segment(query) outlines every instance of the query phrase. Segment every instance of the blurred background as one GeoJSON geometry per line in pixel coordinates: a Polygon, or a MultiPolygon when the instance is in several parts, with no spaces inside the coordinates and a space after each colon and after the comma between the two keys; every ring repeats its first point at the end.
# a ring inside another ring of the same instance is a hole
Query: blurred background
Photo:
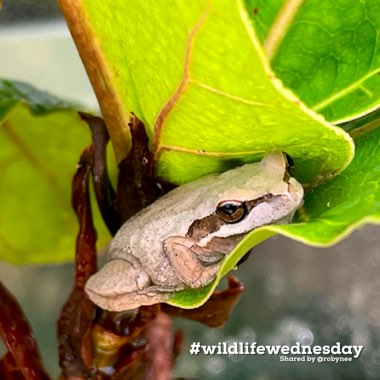
{"type": "Polygon", "coordinates": [[[0,15],[0,37],[1,43],[0,76],[4,78],[22,80],[70,100],[75,100],[92,108],[98,109],[96,100],[69,32],[59,10],[55,0],[5,0],[0,15]]]}
{"type": "MultiPolygon", "coordinates": [[[[326,249],[317,249],[280,237],[275,237],[257,247],[246,262],[234,274],[246,285],[246,290],[225,327],[221,329],[210,329],[190,321],[176,320],[175,325],[183,330],[186,336],[185,348],[177,363],[175,376],[203,379],[256,379],[260,380],[289,379],[379,379],[380,375],[380,237],[378,226],[366,226],[336,246],[326,249]],[[304,344],[332,345],[336,343],[365,346],[360,358],[350,363],[324,363],[316,364],[280,362],[279,356],[207,356],[200,354],[194,357],[187,354],[191,341],[199,341],[203,344],[216,344],[222,341],[234,342],[238,341],[249,342],[256,341],[260,344],[290,344],[297,342],[304,344]]],[[[23,80],[67,99],[78,101],[88,108],[97,109],[96,100],[68,31],[54,0],[5,0],[0,17],[0,78],[23,80]]],[[[41,349],[45,364],[51,374],[56,377],[58,373],[55,324],[61,307],[72,286],[73,268],[71,263],[57,266],[32,266],[18,267],[2,262],[0,266],[0,278],[17,297],[30,320],[41,349]]]]}

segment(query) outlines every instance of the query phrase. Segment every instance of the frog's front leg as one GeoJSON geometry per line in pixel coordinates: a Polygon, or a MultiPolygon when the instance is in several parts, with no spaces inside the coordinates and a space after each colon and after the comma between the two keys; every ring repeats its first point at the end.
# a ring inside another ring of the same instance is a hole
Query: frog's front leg
{"type": "Polygon", "coordinates": [[[96,304],[104,309],[113,311],[128,310],[138,307],[143,304],[149,305],[158,302],[150,297],[146,299],[137,293],[146,291],[151,280],[147,274],[138,262],[129,257],[129,260],[119,259],[113,259],[106,263],[102,269],[89,278],[86,284],[86,291],[92,301],[96,304]]]}
{"type": "Polygon", "coordinates": [[[184,284],[191,288],[196,288],[204,286],[210,283],[213,278],[216,274],[225,255],[224,253],[219,252],[197,245],[191,238],[185,237],[168,237],[163,243],[164,249],[176,274],[184,284]]]}

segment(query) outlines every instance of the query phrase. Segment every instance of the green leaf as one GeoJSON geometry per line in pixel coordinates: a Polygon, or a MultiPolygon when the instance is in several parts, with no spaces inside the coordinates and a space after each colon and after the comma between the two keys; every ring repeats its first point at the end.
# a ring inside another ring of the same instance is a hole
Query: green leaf
{"type": "Polygon", "coordinates": [[[247,235],[244,239],[230,254],[219,271],[217,279],[210,285],[202,289],[182,291],[174,294],[169,303],[185,308],[193,308],[202,305],[211,294],[223,276],[233,269],[246,252],[259,243],[277,233],[310,245],[321,247],[329,246],[338,242],[349,235],[353,230],[367,223],[380,223],[380,121],[377,121],[377,128],[372,128],[366,133],[360,133],[356,139],[356,156],[350,165],[343,173],[319,187],[306,194],[304,206],[300,211],[295,223],[287,225],[272,225],[259,228],[247,235]]]}
{"type": "Polygon", "coordinates": [[[380,3],[376,0],[357,1],[353,0],[296,1],[276,0],[273,4],[264,0],[246,0],[247,10],[270,59],[274,70],[286,86],[290,88],[313,110],[324,115],[329,122],[340,123],[364,115],[378,108],[380,104],[380,41],[378,37],[380,26],[380,3]]]}
{"type": "MultiPolygon", "coordinates": [[[[77,162],[82,149],[91,142],[88,128],[78,117],[75,105],[63,101],[47,93],[39,91],[25,83],[0,80],[0,199],[0,258],[16,264],[58,262],[74,258],[75,240],[78,228],[76,218],[71,208],[71,178],[75,171],[77,162]]],[[[103,243],[105,234],[104,228],[98,223],[103,243]]]]}
{"type": "Polygon", "coordinates": [[[106,2],[98,0],[59,1],[94,84],[111,136],[115,145],[115,129],[124,127],[126,110],[135,112],[144,122],[150,136],[152,149],[157,164],[156,175],[177,184],[185,183],[207,173],[222,171],[241,163],[259,160],[268,150],[283,149],[294,158],[297,170],[296,177],[305,182],[313,181],[317,175],[327,177],[344,169],[352,159],[353,147],[349,137],[341,130],[332,126],[302,105],[300,101],[282,87],[269,68],[242,1],[220,0],[167,1],[139,0],[106,2]],[[100,82],[98,72],[93,69],[95,60],[103,70],[100,82]],[[104,88],[115,93],[113,100],[104,95],[104,88]],[[120,115],[118,124],[114,122],[115,114],[120,115]]]}
{"type": "MultiPolygon", "coordinates": [[[[371,1],[355,4],[347,0],[319,2],[303,2],[224,0],[129,1],[115,0],[112,4],[98,0],[59,0],[95,88],[112,138],[125,120],[126,110],[135,112],[146,125],[157,166],[156,175],[180,185],[209,172],[222,171],[245,162],[256,161],[271,149],[283,149],[295,160],[296,177],[304,183],[339,173],[347,166],[354,154],[350,137],[341,129],[334,127],[304,105],[276,79],[270,68],[251,22],[273,59],[273,66],[283,81],[309,105],[333,121],[356,117],[369,113],[378,106],[379,87],[375,75],[379,64],[377,43],[373,31],[378,29],[378,7],[371,1]],[[289,14],[283,29],[278,30],[278,19],[285,11],[289,14]],[[102,70],[101,81],[93,67],[95,61],[102,70]],[[295,13],[283,8],[284,4],[296,4],[295,13]],[[116,94],[111,100],[105,95],[104,88],[116,94]],[[107,115],[109,108],[119,116],[116,124],[114,115],[107,115]],[[266,40],[277,42],[270,51],[266,40]],[[358,41],[352,49],[346,41],[358,41]],[[334,57],[337,66],[331,66],[334,57]]],[[[204,303],[222,277],[234,268],[243,255],[253,246],[277,233],[317,246],[325,246],[336,242],[362,223],[378,220],[379,162],[374,151],[378,150],[378,133],[376,116],[366,118],[345,127],[357,135],[358,153],[348,170],[306,195],[305,204],[294,223],[286,226],[266,226],[249,233],[224,262],[215,281],[206,288],[177,292],[170,300],[171,304],[187,308],[196,307],[204,303]]]]}
{"type": "Polygon", "coordinates": [[[40,116],[50,112],[53,110],[56,112],[66,110],[72,111],[75,106],[73,103],[69,103],[49,93],[36,90],[34,87],[26,83],[19,81],[13,81],[1,79],[0,82],[0,118],[3,119],[13,106],[17,105],[19,103],[27,104],[32,114],[36,116],[40,116]]]}

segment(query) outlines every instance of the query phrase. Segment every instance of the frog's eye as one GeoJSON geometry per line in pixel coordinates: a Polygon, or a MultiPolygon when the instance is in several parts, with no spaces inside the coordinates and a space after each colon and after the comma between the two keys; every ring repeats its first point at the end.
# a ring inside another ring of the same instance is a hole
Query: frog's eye
{"type": "Polygon", "coordinates": [[[247,213],[247,209],[244,203],[239,201],[233,201],[227,200],[229,201],[223,201],[218,204],[216,211],[222,220],[227,223],[236,223],[240,221],[245,217],[247,213]]]}

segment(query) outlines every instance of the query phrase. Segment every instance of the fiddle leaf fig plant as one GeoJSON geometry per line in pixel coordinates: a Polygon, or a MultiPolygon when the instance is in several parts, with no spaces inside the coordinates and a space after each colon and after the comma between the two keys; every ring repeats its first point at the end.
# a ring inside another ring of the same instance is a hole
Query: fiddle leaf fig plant
{"type": "MultiPolygon", "coordinates": [[[[379,222],[379,120],[376,110],[379,106],[379,42],[375,37],[379,30],[380,10],[375,0],[361,2],[342,0],[340,6],[329,0],[322,4],[326,17],[321,17],[321,3],[316,1],[301,2],[248,0],[140,1],[58,0],[98,98],[102,114],[106,122],[117,161],[125,157],[131,146],[128,124],[131,111],[145,124],[154,160],[156,177],[177,184],[184,184],[210,172],[221,172],[244,163],[258,161],[270,150],[283,150],[294,159],[294,176],[307,188],[304,204],[291,225],[261,227],[247,235],[224,262],[215,281],[204,289],[175,293],[168,303],[185,308],[194,308],[204,303],[224,275],[233,269],[244,254],[256,244],[278,233],[311,245],[326,246],[336,243],[362,224],[379,222]]],[[[9,233],[3,249],[3,258],[15,262],[51,262],[71,258],[70,249],[64,250],[73,241],[68,238],[70,229],[59,230],[55,213],[67,218],[63,226],[69,226],[68,201],[69,168],[81,148],[86,145],[88,138],[80,120],[75,113],[76,106],[58,102],[36,90],[28,89],[28,97],[19,96],[19,84],[3,82],[8,91],[0,92],[2,132],[9,147],[9,154],[1,153],[0,162],[9,172],[0,191],[11,190],[14,201],[0,207],[0,224],[5,225],[9,216],[22,209],[17,199],[30,195],[40,207],[40,213],[32,206],[35,223],[43,223],[47,237],[43,248],[32,245],[27,255],[26,248],[33,237],[33,230],[9,233]],[[38,183],[32,174],[23,177],[17,165],[7,166],[13,157],[21,157],[25,166],[42,178],[38,183]],[[54,185],[49,173],[50,158],[60,162],[54,166],[61,188],[54,185]],[[33,145],[33,136],[38,129],[50,137],[45,144],[33,145]],[[21,145],[9,136],[9,126],[24,140],[21,145]],[[56,248],[57,233],[61,233],[62,249],[56,248]],[[66,149],[63,140],[71,135],[72,145],[66,149]],[[41,112],[33,113],[37,99],[41,112]],[[47,151],[51,155],[36,160],[47,151]],[[62,199],[66,199],[66,205],[61,209],[62,199]]]]}

